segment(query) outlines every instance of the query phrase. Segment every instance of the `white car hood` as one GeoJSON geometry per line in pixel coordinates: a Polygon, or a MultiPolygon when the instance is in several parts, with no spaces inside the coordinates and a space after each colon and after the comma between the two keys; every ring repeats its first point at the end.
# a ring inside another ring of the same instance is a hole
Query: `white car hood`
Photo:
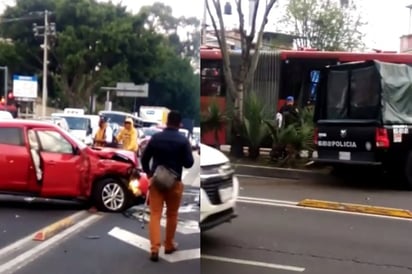
{"type": "Polygon", "coordinates": [[[200,166],[203,167],[212,165],[216,165],[223,164],[229,161],[228,157],[220,151],[209,146],[203,145],[205,144],[200,144],[200,166]]]}

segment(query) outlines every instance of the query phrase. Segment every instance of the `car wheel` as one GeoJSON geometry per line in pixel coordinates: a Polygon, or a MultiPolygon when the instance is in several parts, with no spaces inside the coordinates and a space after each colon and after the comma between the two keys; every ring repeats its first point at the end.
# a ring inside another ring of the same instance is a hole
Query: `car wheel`
{"type": "Polygon", "coordinates": [[[95,204],[98,209],[102,211],[109,212],[121,212],[125,210],[129,207],[131,200],[130,195],[127,189],[123,183],[118,179],[112,178],[104,179],[97,183],[93,193],[95,204]]]}

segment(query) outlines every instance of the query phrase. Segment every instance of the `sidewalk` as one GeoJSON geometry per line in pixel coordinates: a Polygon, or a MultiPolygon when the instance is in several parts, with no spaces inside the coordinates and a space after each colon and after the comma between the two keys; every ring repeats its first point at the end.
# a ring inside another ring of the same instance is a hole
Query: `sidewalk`
{"type": "MultiPolygon", "coordinates": [[[[271,150],[271,148],[260,148],[260,154],[263,155],[269,155],[271,150]]],[[[230,145],[221,145],[220,147],[221,151],[227,153],[225,152],[230,152],[230,145]]],[[[248,147],[244,146],[246,147],[243,147],[244,152],[247,153],[248,151],[248,147]]]]}
{"type": "MultiPolygon", "coordinates": [[[[283,168],[267,165],[252,164],[234,163],[235,168],[238,175],[254,176],[261,177],[267,177],[287,179],[325,179],[329,178],[331,172],[331,168],[311,169],[287,168],[283,168]]],[[[260,151],[261,155],[268,156],[270,152],[271,148],[261,148],[260,151]]],[[[221,145],[221,151],[225,153],[230,153],[230,145],[221,145]]],[[[244,147],[244,151],[247,152],[248,147],[244,147]]]]}

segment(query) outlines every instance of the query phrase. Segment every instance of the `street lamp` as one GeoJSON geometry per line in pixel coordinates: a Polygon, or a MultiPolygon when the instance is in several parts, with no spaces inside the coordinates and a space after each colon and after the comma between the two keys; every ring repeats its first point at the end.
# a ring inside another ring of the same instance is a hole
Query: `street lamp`
{"type": "Polygon", "coordinates": [[[232,15],[232,4],[231,6],[230,2],[227,1],[225,4],[224,9],[224,14],[227,15],[232,15]]]}
{"type": "Polygon", "coordinates": [[[44,26],[38,26],[37,24],[33,24],[33,31],[35,37],[39,37],[43,36],[43,43],[41,47],[43,48],[43,78],[42,83],[43,81],[42,90],[42,116],[46,116],[47,102],[48,90],[47,85],[48,63],[49,38],[56,35],[56,27],[55,23],[49,23],[49,16],[53,13],[47,10],[46,10],[43,12],[35,12],[44,15],[44,26]],[[38,33],[43,29],[43,34],[38,33]]]}

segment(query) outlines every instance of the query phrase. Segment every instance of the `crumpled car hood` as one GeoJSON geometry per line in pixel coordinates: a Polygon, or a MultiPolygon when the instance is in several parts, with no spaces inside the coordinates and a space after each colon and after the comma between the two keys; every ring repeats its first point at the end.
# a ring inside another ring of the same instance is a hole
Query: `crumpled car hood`
{"type": "Polygon", "coordinates": [[[103,148],[94,148],[92,149],[95,154],[102,158],[110,159],[116,156],[123,158],[130,161],[136,166],[138,165],[137,157],[136,153],[122,149],[105,147],[103,148]]]}

